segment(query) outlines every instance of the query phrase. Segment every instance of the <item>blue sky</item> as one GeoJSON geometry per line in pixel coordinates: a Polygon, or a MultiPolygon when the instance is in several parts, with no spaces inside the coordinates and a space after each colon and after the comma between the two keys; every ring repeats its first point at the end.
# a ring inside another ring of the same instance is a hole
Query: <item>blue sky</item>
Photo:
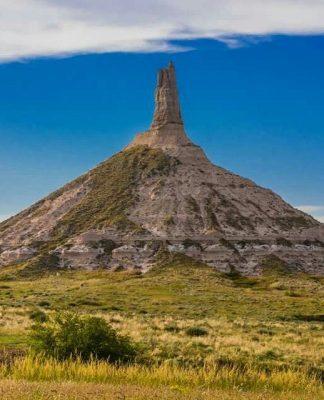
{"type": "MultiPolygon", "coordinates": [[[[274,23],[265,24],[266,29],[250,22],[253,32],[245,32],[244,23],[237,33],[231,26],[216,33],[197,32],[191,27],[176,35],[158,32],[154,32],[155,41],[146,37],[123,41],[122,45],[110,42],[95,46],[96,41],[83,48],[75,47],[61,49],[60,45],[49,37],[37,47],[37,39],[25,49],[25,39],[18,36],[17,43],[7,41],[5,49],[0,42],[0,176],[0,218],[13,214],[77,176],[124,147],[137,132],[145,130],[150,125],[153,108],[153,95],[157,70],[172,59],[176,65],[183,113],[187,132],[194,142],[202,146],[212,161],[277,192],[287,201],[324,220],[324,37],[319,34],[320,26],[314,16],[309,26],[296,26],[294,19],[288,21],[281,34],[274,34],[274,23]]],[[[141,21],[130,31],[140,30],[141,21]]],[[[91,32],[92,26],[87,19],[87,29],[91,32]]],[[[273,0],[268,5],[279,5],[273,0]]],[[[68,34],[61,28],[60,35],[68,34]]],[[[71,3],[84,3],[80,0],[71,3]]],[[[22,0],[27,3],[33,0],[22,0]]]]}

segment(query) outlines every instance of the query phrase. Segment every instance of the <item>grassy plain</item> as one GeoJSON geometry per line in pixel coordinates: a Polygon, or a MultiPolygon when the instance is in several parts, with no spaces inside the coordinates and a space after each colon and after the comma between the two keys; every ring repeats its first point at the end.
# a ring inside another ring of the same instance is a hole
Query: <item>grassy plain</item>
{"type": "Polygon", "coordinates": [[[211,268],[182,257],[177,256],[144,274],[135,272],[79,271],[47,272],[40,276],[21,277],[17,268],[4,268],[0,274],[0,345],[8,352],[28,348],[27,331],[32,322],[31,317],[35,309],[50,313],[55,310],[66,309],[103,316],[119,331],[142,343],[146,364],[118,368],[103,363],[87,365],[72,363],[65,365],[26,357],[4,365],[1,370],[1,399],[76,399],[83,398],[142,399],[147,398],[174,399],[322,399],[321,384],[324,373],[324,346],[323,323],[324,296],[322,279],[303,275],[292,275],[279,271],[268,272],[261,277],[245,278],[235,275],[221,275],[211,268]],[[200,328],[201,336],[191,336],[192,328],[200,328]]]}

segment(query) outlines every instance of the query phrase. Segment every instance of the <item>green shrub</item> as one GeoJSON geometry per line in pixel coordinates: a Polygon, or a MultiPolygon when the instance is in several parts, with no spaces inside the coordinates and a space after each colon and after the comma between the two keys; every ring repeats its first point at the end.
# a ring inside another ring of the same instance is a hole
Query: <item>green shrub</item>
{"type": "Polygon", "coordinates": [[[207,329],[200,327],[190,327],[186,329],[185,332],[188,336],[196,337],[203,336],[207,336],[208,334],[208,333],[207,329]]]}
{"type": "Polygon", "coordinates": [[[36,310],[32,310],[29,314],[30,319],[36,322],[44,323],[47,319],[47,317],[46,313],[39,309],[34,309],[36,310]]]}
{"type": "Polygon", "coordinates": [[[296,314],[295,316],[294,314],[294,319],[301,321],[312,322],[324,322],[324,314],[312,315],[306,315],[296,314]]]}
{"type": "Polygon", "coordinates": [[[84,361],[88,361],[92,358],[99,359],[103,359],[112,362],[130,362],[137,356],[137,347],[126,337],[120,335],[102,318],[91,316],[81,316],[71,312],[55,313],[47,322],[37,322],[32,326],[30,336],[32,350],[36,353],[40,353],[51,358],[55,358],[60,360],[81,358],[84,361]]]}
{"type": "Polygon", "coordinates": [[[51,305],[51,303],[45,300],[40,301],[38,304],[40,307],[50,307],[51,305]]]}
{"type": "Polygon", "coordinates": [[[261,353],[258,357],[258,359],[262,361],[265,360],[276,360],[280,358],[280,355],[278,354],[273,350],[268,350],[263,353],[261,353]]]}

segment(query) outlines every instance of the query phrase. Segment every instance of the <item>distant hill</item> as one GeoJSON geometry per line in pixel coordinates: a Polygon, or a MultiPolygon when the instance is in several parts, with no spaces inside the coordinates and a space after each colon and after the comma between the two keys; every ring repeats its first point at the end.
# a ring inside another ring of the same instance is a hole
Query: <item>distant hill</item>
{"type": "Polygon", "coordinates": [[[0,266],[18,264],[39,269],[46,268],[81,268],[94,269],[100,267],[115,269],[133,268],[145,271],[155,265],[160,253],[181,253],[225,272],[238,272],[245,275],[256,275],[268,268],[283,268],[290,272],[302,271],[320,275],[324,273],[324,226],[307,214],[295,209],[273,192],[211,163],[201,148],[191,142],[185,132],[180,110],[174,65],[170,65],[159,72],[153,123],[148,131],[138,135],[128,147],[95,168],[19,214],[0,224],[0,266]]]}

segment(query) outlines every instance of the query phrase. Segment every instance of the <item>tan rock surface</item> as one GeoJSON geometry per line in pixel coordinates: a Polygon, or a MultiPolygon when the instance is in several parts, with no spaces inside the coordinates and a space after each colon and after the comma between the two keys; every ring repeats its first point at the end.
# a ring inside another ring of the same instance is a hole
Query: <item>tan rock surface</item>
{"type": "MultiPolygon", "coordinates": [[[[133,142],[121,153],[127,162],[129,154],[144,146],[160,151],[149,154],[147,161],[135,158],[134,169],[139,169],[130,192],[132,199],[122,212],[129,222],[125,228],[101,220],[101,226],[92,226],[69,233],[59,240],[58,246],[50,251],[60,258],[60,266],[91,268],[102,266],[109,268],[141,268],[145,270],[154,264],[156,254],[161,247],[171,252],[180,252],[203,261],[223,271],[229,271],[233,266],[240,272],[247,275],[259,273],[263,259],[270,255],[278,256],[293,269],[324,275],[324,226],[310,216],[292,207],[270,190],[262,188],[250,180],[241,177],[211,163],[201,148],[192,143],[185,132],[181,115],[173,64],[159,72],[156,94],[156,105],[152,126],[147,132],[137,135],[133,142]],[[140,172],[143,163],[158,157],[163,168],[149,174],[140,172]],[[164,165],[168,159],[169,166],[164,165]]],[[[34,256],[37,251],[37,242],[54,242],[61,222],[74,210],[76,218],[82,218],[84,203],[96,183],[94,177],[101,165],[92,171],[6,222],[0,224],[0,266],[34,256]]],[[[114,204],[105,203],[104,207],[113,208],[114,204]]],[[[100,193],[100,187],[96,187],[96,194],[100,193]]]]}

